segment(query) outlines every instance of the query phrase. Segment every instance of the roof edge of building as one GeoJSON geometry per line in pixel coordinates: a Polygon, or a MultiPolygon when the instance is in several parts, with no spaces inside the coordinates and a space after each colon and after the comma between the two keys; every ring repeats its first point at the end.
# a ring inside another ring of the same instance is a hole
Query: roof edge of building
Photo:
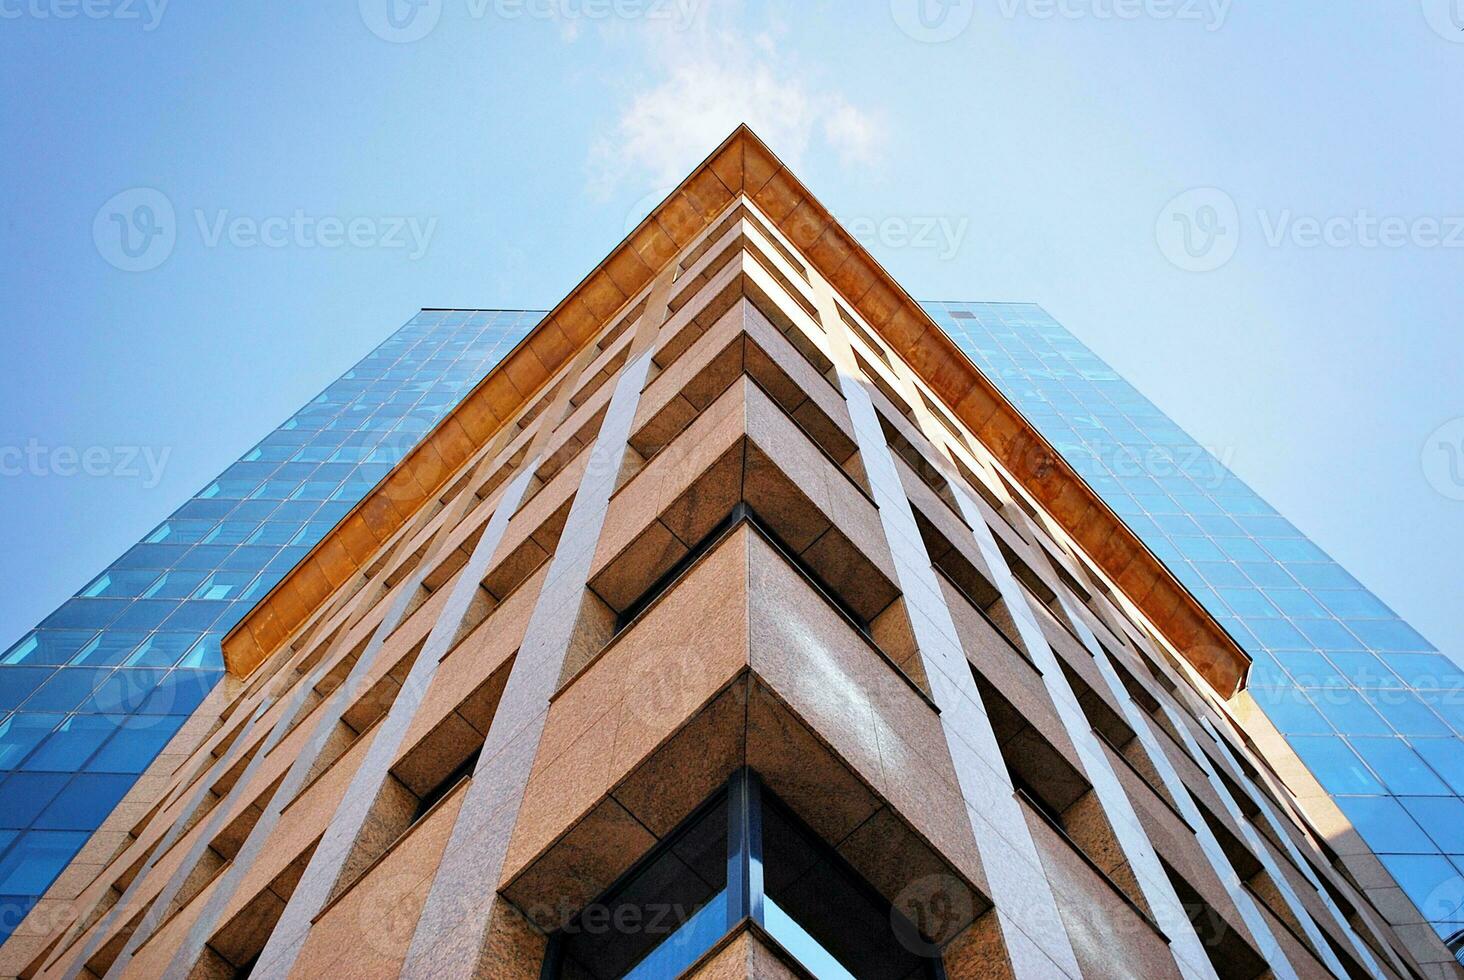
{"type": "Polygon", "coordinates": [[[831,282],[837,291],[926,382],[1217,692],[1228,699],[1244,687],[1250,657],[1185,587],[922,308],[745,124],[739,126],[535,326],[223,639],[226,667],[237,676],[247,675],[281,647],[327,598],[366,566],[378,549],[447,484],[465,462],[550,382],[558,370],[598,335],[679,251],[742,194],[751,199],[831,282]]]}

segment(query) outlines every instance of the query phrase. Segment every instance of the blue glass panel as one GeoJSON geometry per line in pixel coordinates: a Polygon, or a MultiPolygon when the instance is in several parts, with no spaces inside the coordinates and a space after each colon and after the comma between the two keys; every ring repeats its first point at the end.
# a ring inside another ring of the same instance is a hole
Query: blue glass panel
{"type": "Polygon", "coordinates": [[[149,630],[157,628],[177,607],[176,602],[147,599],[133,602],[117,620],[115,628],[131,630],[149,630]]]}
{"type": "Polygon", "coordinates": [[[127,661],[128,667],[169,667],[176,663],[196,642],[195,637],[188,634],[156,633],[150,635],[136,650],[127,661]]]}
{"type": "Polygon", "coordinates": [[[1383,792],[1383,787],[1342,739],[1334,737],[1304,736],[1291,736],[1288,740],[1301,759],[1306,763],[1323,787],[1332,793],[1347,794],[1374,794],[1383,792]]]}
{"type": "Polygon", "coordinates": [[[1304,688],[1333,687],[1345,687],[1349,680],[1326,658],[1319,653],[1307,651],[1277,651],[1274,658],[1298,685],[1304,688]]]}
{"type": "Polygon", "coordinates": [[[1410,686],[1417,688],[1444,690],[1459,692],[1461,702],[1464,702],[1464,673],[1448,658],[1438,654],[1423,653],[1411,654],[1397,654],[1385,653],[1380,655],[1382,660],[1410,686]]]}
{"type": "Polygon", "coordinates": [[[1293,624],[1284,620],[1258,620],[1252,626],[1252,631],[1263,644],[1272,649],[1299,649],[1312,648],[1314,644],[1301,634],[1293,624]]]}
{"type": "Polygon", "coordinates": [[[1411,818],[1398,801],[1391,797],[1337,797],[1337,805],[1378,854],[1425,854],[1439,849],[1411,818]]]}
{"type": "Polygon", "coordinates": [[[1456,794],[1464,794],[1464,756],[1457,739],[1414,739],[1409,742],[1418,754],[1447,782],[1456,794]]]}
{"type": "Polygon", "coordinates": [[[8,770],[17,767],[25,756],[60,723],[65,716],[60,714],[46,714],[21,712],[10,715],[0,722],[0,770],[8,770]]]}
{"type": "Polygon", "coordinates": [[[1303,538],[1287,538],[1285,539],[1268,539],[1265,543],[1265,550],[1280,561],[1299,562],[1328,561],[1328,555],[1311,542],[1303,538]]]}
{"type": "Polygon", "coordinates": [[[222,670],[224,663],[222,652],[221,634],[211,633],[200,638],[183,659],[179,661],[178,667],[213,670],[222,670]]]}
{"type": "Polygon", "coordinates": [[[15,895],[40,895],[88,837],[88,833],[32,831],[20,835],[0,860],[0,894],[15,895]]]}
{"type": "Polygon", "coordinates": [[[1286,570],[1283,566],[1272,563],[1254,563],[1246,562],[1239,565],[1241,569],[1250,580],[1265,588],[1289,589],[1300,585],[1286,570]]]}
{"type": "Polygon", "coordinates": [[[1359,620],[1351,624],[1354,631],[1371,649],[1394,652],[1407,651],[1428,652],[1435,649],[1415,631],[1404,622],[1397,620],[1359,620]]]}
{"type": "Polygon", "coordinates": [[[1289,617],[1306,618],[1326,618],[1329,614],[1326,609],[1308,593],[1300,589],[1268,589],[1265,594],[1270,601],[1289,617]]]}
{"type": "Polygon", "coordinates": [[[31,633],[8,650],[0,660],[0,664],[35,666],[66,664],[97,634],[93,631],[55,630],[48,629],[31,633]]]}
{"type": "Polygon", "coordinates": [[[1458,887],[1459,876],[1453,865],[1442,856],[1382,855],[1380,859],[1415,904],[1435,921],[1448,921],[1457,915],[1457,893],[1464,891],[1458,887]]]}
{"type": "Polygon", "coordinates": [[[1417,689],[1412,692],[1424,703],[1429,706],[1438,714],[1458,733],[1464,734],[1464,704],[1459,692],[1451,690],[1439,690],[1417,689]]]}
{"type": "Polygon", "coordinates": [[[61,772],[70,772],[78,770],[112,734],[116,729],[120,719],[111,716],[93,715],[72,715],[63,722],[25,762],[23,768],[30,770],[61,772]]]}
{"type": "Polygon", "coordinates": [[[144,702],[138,710],[141,714],[189,715],[207,695],[218,678],[220,672],[210,671],[177,669],[170,672],[158,685],[156,689],[144,702]]]}
{"type": "Polygon", "coordinates": [[[280,552],[274,547],[250,546],[241,546],[229,555],[219,567],[225,569],[258,571],[268,565],[280,552]]]}
{"type": "Polygon", "coordinates": [[[89,830],[99,825],[135,781],[131,775],[95,774],[81,774],[74,776],[36,820],[34,826],[39,829],[56,830],[89,830]]]}
{"type": "Polygon", "coordinates": [[[160,544],[141,544],[131,549],[115,562],[113,567],[126,568],[168,569],[188,550],[187,546],[160,544]]]}
{"type": "Polygon", "coordinates": [[[1360,583],[1336,564],[1286,564],[1287,571],[1302,584],[1308,588],[1324,590],[1329,589],[1349,589],[1356,590],[1361,588],[1360,583]]]}
{"type": "Polygon", "coordinates": [[[125,599],[70,599],[41,623],[43,629],[76,629],[95,630],[110,624],[129,605],[125,599]]]}
{"type": "Polygon", "coordinates": [[[1318,592],[1319,601],[1340,618],[1345,619],[1389,619],[1394,617],[1393,610],[1370,593],[1358,590],[1318,592]]]}
{"type": "Polygon", "coordinates": [[[254,573],[247,571],[232,570],[214,572],[207,577],[193,593],[192,598],[196,600],[223,600],[235,598],[254,578],[254,573]]]}
{"type": "Polygon", "coordinates": [[[1312,693],[1312,699],[1317,708],[1338,731],[1350,735],[1393,735],[1393,730],[1365,700],[1361,692],[1348,688],[1330,688],[1312,693]]]}
{"type": "Polygon", "coordinates": [[[108,630],[99,634],[79,651],[71,661],[72,665],[98,667],[115,665],[121,662],[141,643],[147,639],[148,634],[139,631],[108,630]]]}
{"type": "Polygon", "coordinates": [[[1426,795],[1448,795],[1452,791],[1410,746],[1402,738],[1382,738],[1360,737],[1348,739],[1352,748],[1382,780],[1389,790],[1397,794],[1426,795]]]}
{"type": "Polygon", "coordinates": [[[1400,801],[1414,819],[1446,853],[1464,853],[1464,802],[1454,797],[1399,797],[1400,801]]]}
{"type": "Polygon", "coordinates": [[[1251,583],[1238,565],[1230,562],[1199,562],[1195,564],[1196,570],[1212,585],[1218,587],[1248,587],[1251,583]]]}
{"type": "Polygon", "coordinates": [[[276,520],[262,525],[249,540],[247,544],[282,546],[288,544],[298,533],[303,524],[298,522],[276,520]]]}
{"type": "Polygon", "coordinates": [[[182,603],[158,628],[164,631],[185,631],[194,636],[211,627],[226,609],[226,603],[210,601],[190,601],[182,603]]]}
{"type": "Polygon", "coordinates": [[[1280,614],[1259,590],[1245,589],[1221,588],[1216,590],[1224,601],[1235,613],[1248,620],[1253,617],[1274,618],[1280,614]]]}
{"type": "Polygon", "coordinates": [[[82,705],[80,710],[93,713],[124,714],[135,713],[163,678],[164,671],[153,669],[122,667],[107,675],[98,688],[82,705]]]}
{"type": "Polygon", "coordinates": [[[61,667],[24,702],[25,711],[65,711],[73,709],[95,689],[107,672],[106,668],[74,667],[61,667]]]}
{"type": "Polygon", "coordinates": [[[1403,686],[1401,679],[1386,667],[1376,655],[1364,652],[1330,651],[1329,658],[1342,672],[1353,685],[1363,689],[1394,688],[1403,686]]]}
{"type": "Polygon", "coordinates": [[[163,573],[147,593],[146,598],[164,600],[175,600],[187,598],[207,576],[207,572],[176,569],[163,573]]]}
{"type": "Polygon", "coordinates": [[[56,672],[54,668],[46,667],[0,667],[0,711],[12,709],[26,700],[32,692],[56,672]]]}
{"type": "Polygon", "coordinates": [[[1330,620],[1298,620],[1294,624],[1308,639],[1312,644],[1325,650],[1358,650],[1363,649],[1362,643],[1338,622],[1330,620]]]}
{"type": "Polygon", "coordinates": [[[116,733],[87,764],[87,771],[117,773],[142,773],[186,720],[181,716],[147,716],[139,715],[126,718],[116,733]]]}
{"type": "Polygon", "coordinates": [[[1412,693],[1401,689],[1365,690],[1362,697],[1385,717],[1400,734],[1415,736],[1446,736],[1450,734],[1450,730],[1440,717],[1430,710],[1412,693]]]}
{"type": "Polygon", "coordinates": [[[226,520],[220,523],[202,539],[202,544],[217,545],[235,545],[243,543],[256,529],[256,523],[249,521],[226,520]]]}
{"type": "Polygon", "coordinates": [[[90,598],[101,597],[134,597],[142,595],[157,577],[155,572],[144,570],[130,570],[118,569],[103,573],[79,595],[90,598]]]}
{"type": "Polygon", "coordinates": [[[0,810],[0,825],[10,829],[23,829],[31,825],[35,819],[55,798],[72,777],[68,773],[23,772],[8,775],[0,785],[0,792],[8,804],[0,810]]]}
{"type": "Polygon", "coordinates": [[[201,544],[191,548],[174,563],[177,568],[189,570],[204,571],[220,567],[222,563],[233,550],[233,546],[221,546],[201,544]]]}

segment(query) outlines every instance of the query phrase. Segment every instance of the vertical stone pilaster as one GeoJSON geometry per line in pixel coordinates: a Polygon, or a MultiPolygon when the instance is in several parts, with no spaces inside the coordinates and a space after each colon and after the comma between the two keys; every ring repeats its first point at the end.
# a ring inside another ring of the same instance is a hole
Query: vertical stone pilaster
{"type": "Polygon", "coordinates": [[[859,377],[846,331],[828,282],[816,277],[813,283],[822,325],[830,339],[830,353],[847,403],[859,451],[875,499],[919,651],[970,820],[972,833],[987,877],[1012,975],[1019,980],[1082,976],[1073,947],[1012,784],[944,597],[924,545],[867,387],[859,377]]]}
{"type": "MultiPolygon", "coordinates": [[[[271,750],[291,731],[302,712],[309,712],[308,696],[332,666],[329,656],[323,658],[307,678],[295,680],[283,711],[223,800],[214,803],[188,854],[153,901],[142,921],[129,937],[105,976],[115,978],[125,971],[137,949],[161,923],[215,837],[222,831],[229,815],[236,810],[271,750]]],[[[83,953],[65,972],[66,980],[73,980],[110,934],[119,917],[133,914],[132,904],[152,868],[193,825],[184,819],[176,821],[154,852],[145,871],[137,875],[102,924],[96,927],[83,953]]],[[[277,701],[265,692],[247,724],[224,753],[198,781],[184,813],[193,813],[202,805],[217,777],[231,768],[250,741],[250,733],[277,701]]],[[[331,735],[332,725],[320,725],[305,748],[312,761],[331,735]]],[[[217,887],[200,919],[216,919],[221,912],[226,891],[217,887]]],[[[234,881],[248,863],[241,864],[242,849],[220,885],[234,881]]],[[[413,588],[408,587],[396,598],[395,605],[404,610],[413,588]]],[[[386,615],[389,620],[394,614],[390,608],[386,615]]],[[[341,697],[348,685],[342,685],[341,697]]]]}
{"type": "MultiPolygon", "coordinates": [[[[1216,980],[1214,968],[1123,788],[1082,709],[1032,609],[1030,598],[1011,570],[979,508],[961,480],[951,473],[950,485],[961,515],[970,529],[985,568],[979,568],[999,592],[1028,653],[1039,670],[1045,688],[1064,729],[1077,752],[1080,767],[1093,790],[1142,893],[1152,918],[1164,933],[1181,975],[1198,980],[1216,980]]],[[[936,445],[942,444],[935,434],[937,426],[920,397],[913,397],[912,381],[903,374],[900,380],[928,438],[936,445]]]]}
{"type": "MultiPolygon", "coordinates": [[[[429,553],[398,588],[378,626],[343,683],[330,696],[320,712],[309,737],[220,881],[212,890],[207,901],[172,958],[164,976],[185,978],[191,974],[207,943],[217,929],[228,902],[273,833],[282,812],[306,784],[314,766],[327,745],[340,718],[350,706],[351,698],[361,691],[388,638],[405,617],[414,596],[431,566],[431,554],[446,534],[440,531],[429,548],[429,553]]],[[[280,717],[232,790],[228,800],[216,806],[217,817],[222,820],[233,807],[235,795],[246,792],[253,786],[257,768],[263,764],[271,749],[290,732],[307,696],[335,663],[328,657],[323,657],[310,676],[295,683],[290,708],[280,717]]],[[[194,843],[197,849],[207,847],[217,831],[212,827],[194,843]]],[[[193,862],[185,862],[175,876],[179,887],[193,862]]],[[[121,956],[107,976],[117,976],[126,965],[121,956]]],[[[457,506],[466,507],[469,500],[462,499],[457,506]]]]}
{"type": "MultiPolygon", "coordinates": [[[[552,406],[535,421],[536,430],[518,472],[504,488],[485,529],[453,584],[448,598],[383,721],[375,729],[365,757],[355,772],[304,872],[261,953],[255,973],[260,976],[287,976],[304,946],[313,920],[340,887],[343,874],[379,801],[392,764],[429,689],[441,661],[456,640],[515,513],[526,498],[533,476],[558,419],[563,415],[572,385],[563,385],[552,406]]],[[[419,563],[342,688],[357,688],[380,650],[410,608],[410,599],[433,566],[433,558],[476,499],[470,488],[496,462],[497,450],[485,453],[472,480],[453,503],[453,510],[433,537],[428,556],[419,563]]],[[[187,946],[176,955],[167,975],[170,980],[183,979],[218,922],[199,919],[187,946]]],[[[271,817],[269,827],[256,839],[253,833],[247,843],[262,847],[283,808],[301,788],[285,794],[283,785],[266,815],[271,817]]],[[[294,781],[298,773],[301,786],[309,770],[302,757],[293,764],[286,783],[294,781]]],[[[571,371],[583,366],[589,352],[582,352],[571,371]]],[[[334,705],[336,719],[349,703],[334,705]]],[[[509,440],[505,434],[496,450],[506,449],[509,440]]]]}
{"type": "MultiPolygon", "coordinates": [[[[1173,729],[1178,733],[1186,752],[1199,767],[1219,799],[1240,828],[1248,846],[1261,863],[1306,934],[1316,955],[1338,976],[1346,975],[1342,964],[1272,856],[1254,826],[1239,807],[1229,786],[1222,780],[1167,691],[1157,687],[1152,692],[1173,729]]],[[[1172,676],[1176,691],[1188,702],[1185,707],[1208,732],[1219,748],[1234,784],[1241,787],[1265,817],[1292,860],[1309,881],[1366,968],[1376,975],[1381,975],[1377,962],[1320,882],[1309,863],[1300,854],[1267,801],[1253,786],[1197,698],[1189,694],[1189,680],[1172,676]]],[[[1183,784],[1171,785],[1170,779],[1179,779],[1149,724],[1142,728],[1129,721],[1141,738],[1148,735],[1144,747],[1192,829],[1256,939],[1269,964],[1272,958],[1267,945],[1276,946],[1272,933],[1260,934],[1251,916],[1265,923],[1248,890],[1235,881],[1238,897],[1222,868],[1233,870],[1183,784]]],[[[1069,618],[1089,646],[1104,677],[1127,714],[1132,709],[1147,723],[1147,715],[1129,696],[1113,668],[1111,658],[1081,618],[1069,612],[1069,618]]],[[[1405,976],[1407,971],[1390,949],[1395,969],[1405,976]]],[[[1044,517],[1049,533],[1057,533],[1050,518],[1044,517]]],[[[1085,569],[1078,567],[1075,574],[1088,579],[1085,569]]],[[[1091,591],[1096,591],[1091,581],[1084,582],[1091,591]]]]}
{"type": "MultiPolygon", "coordinates": [[[[177,819],[171,826],[150,855],[144,868],[134,878],[117,902],[93,928],[89,939],[62,975],[67,980],[75,980],[114,928],[136,912],[133,907],[158,860],[169,851],[190,826],[185,819],[177,819]]],[[[186,879],[201,858],[209,840],[221,829],[225,804],[235,801],[232,791],[227,800],[219,803],[208,817],[204,830],[179,869],[165,885],[145,916],[128,938],[107,976],[114,976],[124,968],[141,941],[155,929],[186,879]]],[[[249,734],[276,701],[265,695],[240,733],[221,757],[197,783],[189,797],[183,813],[192,813],[202,806],[216,775],[227,771],[237,760],[247,742],[249,734]]],[[[293,697],[286,713],[299,708],[293,697]]]]}
{"type": "MultiPolygon", "coordinates": [[[[1200,722],[1217,745],[1233,781],[1244,789],[1283,845],[1293,863],[1301,870],[1365,967],[1377,975],[1381,972],[1370,950],[1357,934],[1320,881],[1310,863],[1303,858],[1267,799],[1252,787],[1229,745],[1209,719],[1201,716],[1200,722]]],[[[1307,934],[1330,967],[1336,958],[1299,901],[1298,897],[1266,848],[1262,846],[1258,834],[1250,820],[1240,819],[1248,840],[1286,901],[1306,927],[1307,934]]],[[[1227,786],[1219,779],[1208,758],[1201,756],[1201,766],[1232,814],[1239,813],[1227,786]]],[[[1384,944],[1392,965],[1402,975],[1409,973],[1392,948],[1384,944]]],[[[1192,754],[1199,750],[1188,730],[1181,728],[1192,754]]],[[[1358,904],[1358,912],[1373,928],[1377,928],[1364,905],[1358,904]]],[[[1179,727],[1174,708],[1161,701],[1173,724],[1179,727]]],[[[1340,970],[1340,961],[1334,969],[1340,970]]]]}
{"type": "MultiPolygon", "coordinates": [[[[1061,587],[1056,592],[1066,618],[1093,659],[1102,678],[1176,806],[1195,835],[1201,850],[1250,932],[1273,975],[1279,978],[1296,978],[1296,973],[1251,894],[1244,886],[1237,873],[1161,745],[1147,714],[1133,699],[1117,674],[1103,646],[1075,608],[1074,601],[1061,587]]],[[[1202,753],[1196,759],[1241,826],[1249,830],[1248,823],[1238,812],[1223,786],[1209,769],[1202,753]]],[[[1312,939],[1329,968],[1341,975],[1341,965],[1317,934],[1312,939]]],[[[1298,919],[1315,931],[1315,926],[1304,909],[1293,906],[1298,919]]],[[[1038,547],[1039,560],[1051,563],[1042,549],[1038,547]]],[[[1248,841],[1260,855],[1266,853],[1253,841],[1248,841]]],[[[1199,747],[1192,744],[1185,746],[1194,756],[1199,747]]],[[[1018,509],[1017,516],[1025,521],[1027,516],[1018,509]]]]}
{"type": "Polygon", "coordinates": [[[530,970],[528,963],[508,963],[515,940],[493,941],[508,912],[496,891],[555,691],[574,637],[592,561],[654,353],[654,341],[665,318],[674,261],[659,273],[621,370],[562,533],[489,731],[412,939],[400,976],[427,978],[501,977],[530,970]]]}

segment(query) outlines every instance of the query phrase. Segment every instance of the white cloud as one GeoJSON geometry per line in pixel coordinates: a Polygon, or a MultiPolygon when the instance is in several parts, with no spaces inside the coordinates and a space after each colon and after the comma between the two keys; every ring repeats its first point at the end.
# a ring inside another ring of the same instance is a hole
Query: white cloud
{"type": "Polygon", "coordinates": [[[629,96],[610,133],[596,142],[589,160],[590,190],[603,195],[628,182],[669,190],[740,123],[746,122],[780,157],[796,168],[810,147],[821,145],[846,166],[867,166],[875,162],[885,133],[879,117],[820,86],[767,31],[749,39],[732,29],[717,29],[703,21],[690,30],[647,32],[638,40],[647,44],[652,80],[629,96]]]}

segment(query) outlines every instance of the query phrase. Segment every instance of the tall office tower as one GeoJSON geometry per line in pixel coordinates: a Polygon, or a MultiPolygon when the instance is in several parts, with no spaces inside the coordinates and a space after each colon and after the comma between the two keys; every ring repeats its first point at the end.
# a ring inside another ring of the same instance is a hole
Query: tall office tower
{"type": "Polygon", "coordinates": [[[1464,941],[1464,674],[1205,449],[1040,308],[1030,304],[930,303],[925,309],[1253,658],[1248,693],[1319,783],[1294,770],[1290,788],[1304,799],[1315,822],[1340,829],[1330,842],[1360,882],[1373,883],[1378,901],[1393,909],[1392,882],[1377,874],[1377,859],[1456,952],[1464,941]],[[1334,805],[1362,838],[1361,842],[1344,831],[1334,805]]]}
{"type": "Polygon", "coordinates": [[[38,976],[779,977],[1454,977],[1453,957],[1421,920],[1400,930],[1346,871],[1234,715],[1250,658],[987,378],[748,130],[740,128],[511,351],[222,640],[226,676],[194,714],[202,740],[153,764],[159,803],[147,813],[109,816],[100,833],[127,832],[68,902],[41,901],[0,953],[0,970],[38,976]]]}
{"type": "Polygon", "coordinates": [[[0,657],[0,941],[6,937],[202,701],[224,669],[219,641],[401,457],[536,321],[538,315],[498,311],[422,312],[248,452],[0,657]]]}

